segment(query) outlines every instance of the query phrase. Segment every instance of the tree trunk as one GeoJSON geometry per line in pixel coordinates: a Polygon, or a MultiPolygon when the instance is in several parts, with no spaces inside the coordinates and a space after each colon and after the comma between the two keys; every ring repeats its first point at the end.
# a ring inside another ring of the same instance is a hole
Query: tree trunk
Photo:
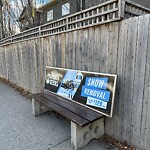
{"type": "Polygon", "coordinates": [[[0,0],[0,31],[1,35],[0,38],[3,38],[4,36],[4,32],[3,19],[3,14],[2,10],[3,4],[2,0],[0,0]]]}

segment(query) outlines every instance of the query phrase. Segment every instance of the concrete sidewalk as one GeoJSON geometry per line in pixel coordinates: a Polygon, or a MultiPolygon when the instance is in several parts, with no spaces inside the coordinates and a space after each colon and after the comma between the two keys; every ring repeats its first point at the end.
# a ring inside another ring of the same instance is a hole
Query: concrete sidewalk
{"type": "MultiPolygon", "coordinates": [[[[0,150],[72,150],[72,148],[70,144],[70,137],[71,133],[70,128],[70,123],[68,122],[64,119],[57,116],[56,114],[52,113],[48,113],[38,117],[33,117],[32,112],[31,101],[28,99],[24,97],[19,93],[5,84],[1,82],[0,83],[0,150]]],[[[108,150],[108,146],[105,144],[101,143],[96,140],[92,140],[83,150],[108,150]]]]}

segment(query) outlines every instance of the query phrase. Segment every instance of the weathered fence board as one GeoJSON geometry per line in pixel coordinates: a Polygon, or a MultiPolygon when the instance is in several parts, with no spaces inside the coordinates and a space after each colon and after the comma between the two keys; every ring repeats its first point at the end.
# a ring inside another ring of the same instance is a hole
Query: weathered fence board
{"type": "MultiPolygon", "coordinates": [[[[143,108],[143,115],[145,118],[145,120],[142,120],[143,123],[141,135],[143,137],[142,141],[143,139],[143,143],[140,144],[140,146],[146,148],[144,149],[148,150],[150,146],[149,138],[150,139],[150,115],[149,116],[150,112],[150,104],[149,100],[150,94],[150,79],[149,81],[150,75],[150,63],[147,63],[146,68],[145,82],[144,93],[144,98],[145,102],[143,108]]],[[[150,37],[149,40],[150,42],[150,37]]]]}
{"type": "Polygon", "coordinates": [[[140,17],[127,19],[120,22],[111,23],[83,29],[39,38],[31,39],[13,44],[0,46],[0,77],[5,78],[25,89],[33,93],[39,92],[43,90],[44,83],[45,69],[46,65],[67,68],[109,73],[116,73],[118,76],[113,118],[106,118],[105,127],[105,132],[115,138],[121,141],[125,141],[129,144],[145,150],[149,150],[150,145],[149,140],[150,142],[150,103],[149,99],[150,93],[150,15],[146,15],[140,17]]]}
{"type": "Polygon", "coordinates": [[[145,40],[145,43],[143,47],[145,49],[147,49],[146,54],[145,71],[144,85],[143,92],[143,101],[142,108],[141,121],[140,138],[140,145],[143,147],[145,147],[145,149],[149,149],[150,147],[149,138],[150,140],[150,114],[149,116],[150,112],[150,101],[149,103],[150,97],[150,17],[148,16],[144,16],[146,17],[145,20],[141,20],[146,22],[142,22],[145,24],[144,27],[143,27],[146,33],[144,37],[146,37],[142,40],[145,40]],[[146,43],[147,40],[147,45],[146,43]]]}
{"type": "Polygon", "coordinates": [[[88,70],[94,71],[93,62],[92,62],[94,59],[93,52],[94,46],[93,48],[94,42],[94,32],[93,34],[94,28],[89,28],[87,32],[88,32],[88,37],[89,35],[88,39],[89,37],[88,42],[88,46],[87,53],[88,51],[88,56],[87,60],[88,70]]]}
{"type": "MultiPolygon", "coordinates": [[[[94,34],[95,42],[95,47],[93,51],[93,67],[95,70],[95,71],[99,72],[100,66],[100,58],[99,60],[100,52],[100,42],[101,38],[100,40],[101,35],[100,30],[98,27],[95,27],[95,36],[94,34]]],[[[88,62],[87,65],[87,69],[89,69],[88,66],[88,62]]],[[[88,35],[89,37],[92,35],[88,35]]]]}
{"type": "Polygon", "coordinates": [[[134,145],[139,145],[140,141],[141,141],[140,137],[142,118],[143,104],[144,80],[145,73],[146,59],[147,47],[148,31],[147,33],[149,26],[149,16],[148,18],[144,16],[141,18],[139,18],[138,32],[137,41],[137,48],[136,55],[135,70],[134,83],[133,106],[136,106],[136,110],[135,108],[133,109],[134,111],[132,115],[132,120],[134,128],[133,129],[132,136],[133,142],[136,144],[134,145]],[[139,140],[139,141],[137,140],[138,138],[139,140]]]}
{"type": "Polygon", "coordinates": [[[128,109],[128,111],[125,118],[126,120],[126,124],[123,126],[126,126],[126,131],[127,131],[124,137],[125,137],[125,141],[129,140],[128,139],[128,138],[132,139],[132,135],[130,134],[129,138],[128,136],[129,134],[127,133],[130,133],[132,128],[134,125],[132,123],[132,116],[134,115],[132,111],[134,109],[135,109],[133,105],[133,97],[132,99],[133,94],[134,84],[133,84],[135,72],[134,72],[136,57],[136,47],[137,49],[135,42],[136,44],[137,38],[137,28],[138,18],[134,20],[133,19],[129,19],[128,26],[127,25],[128,31],[126,45],[127,45],[126,50],[126,63],[125,61],[126,66],[125,77],[125,85],[124,87],[126,95],[125,94],[125,99],[124,99],[126,103],[125,104],[126,106],[125,110],[128,109]]]}

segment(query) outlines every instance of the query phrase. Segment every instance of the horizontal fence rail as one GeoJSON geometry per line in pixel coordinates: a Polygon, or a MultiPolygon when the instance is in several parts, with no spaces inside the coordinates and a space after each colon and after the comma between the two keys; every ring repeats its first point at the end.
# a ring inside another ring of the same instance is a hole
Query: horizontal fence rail
{"type": "Polygon", "coordinates": [[[0,44],[1,46],[6,44],[28,40],[35,38],[48,36],[61,33],[80,29],[98,25],[112,22],[121,20],[125,18],[129,18],[135,16],[139,16],[141,15],[150,13],[150,9],[144,7],[128,0],[112,0],[105,2],[96,6],[92,7],[77,13],[71,15],[52,22],[47,23],[43,25],[27,30],[15,35],[10,36],[6,38],[0,40],[0,44]]]}

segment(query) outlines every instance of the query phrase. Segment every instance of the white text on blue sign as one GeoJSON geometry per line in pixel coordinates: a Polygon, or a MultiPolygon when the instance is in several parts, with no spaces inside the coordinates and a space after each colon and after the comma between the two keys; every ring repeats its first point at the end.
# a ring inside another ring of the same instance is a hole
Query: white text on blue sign
{"type": "Polygon", "coordinates": [[[108,82],[108,78],[104,78],[92,77],[86,77],[85,87],[86,86],[88,86],[102,89],[106,89],[107,84],[108,82]]]}
{"type": "Polygon", "coordinates": [[[91,97],[88,97],[87,99],[87,103],[85,104],[89,105],[101,108],[106,109],[107,107],[107,102],[102,101],[91,97]]]}
{"type": "Polygon", "coordinates": [[[109,91],[101,90],[97,88],[94,87],[82,86],[82,89],[81,96],[86,97],[91,97],[101,100],[108,102],[110,97],[110,92],[109,91]]]}

